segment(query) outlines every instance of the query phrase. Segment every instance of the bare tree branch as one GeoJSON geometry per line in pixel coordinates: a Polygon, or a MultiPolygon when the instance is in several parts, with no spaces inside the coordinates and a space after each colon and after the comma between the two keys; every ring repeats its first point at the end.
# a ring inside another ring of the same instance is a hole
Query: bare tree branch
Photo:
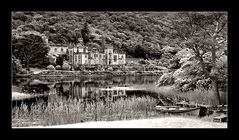
{"type": "Polygon", "coordinates": [[[197,45],[194,45],[193,49],[196,55],[196,57],[199,61],[199,62],[201,65],[201,67],[207,77],[210,77],[210,75],[207,69],[206,68],[205,63],[204,63],[202,55],[200,55],[199,49],[197,45]]]}
{"type": "Polygon", "coordinates": [[[206,29],[201,25],[198,26],[203,29],[206,33],[208,35],[211,37],[213,36],[206,30],[208,29],[206,29]]]}
{"type": "Polygon", "coordinates": [[[228,22],[224,22],[219,30],[216,32],[217,34],[220,33],[226,24],[228,22]]]}

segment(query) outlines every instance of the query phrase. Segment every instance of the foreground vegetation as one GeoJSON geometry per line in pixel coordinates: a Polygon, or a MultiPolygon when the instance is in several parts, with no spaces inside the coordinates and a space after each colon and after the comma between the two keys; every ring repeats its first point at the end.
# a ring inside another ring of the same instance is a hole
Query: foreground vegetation
{"type": "MultiPolygon", "coordinates": [[[[161,98],[170,99],[173,105],[175,103],[183,100],[193,104],[198,104],[209,105],[213,105],[211,106],[217,105],[217,100],[214,95],[212,89],[209,89],[199,88],[185,92],[183,92],[179,90],[173,86],[164,86],[158,87],[151,85],[140,85],[140,87],[148,91],[154,92],[155,93],[161,98]]],[[[227,92],[220,91],[221,101],[223,104],[227,104],[227,92]]],[[[168,100],[167,100],[168,102],[170,101],[168,100]]]]}
{"type": "Polygon", "coordinates": [[[67,124],[78,123],[84,121],[108,121],[130,119],[136,119],[154,117],[158,115],[154,110],[156,103],[156,99],[149,97],[135,97],[135,96],[128,98],[124,99],[122,98],[117,100],[113,102],[106,102],[102,101],[94,102],[83,102],[79,100],[75,99],[68,99],[59,96],[54,99],[54,102],[50,102],[46,105],[43,101],[40,101],[36,104],[31,105],[29,109],[26,104],[22,104],[18,109],[18,107],[12,108],[12,126],[17,127],[37,125],[54,125],[67,124]]]}
{"type": "MultiPolygon", "coordinates": [[[[157,113],[154,109],[157,104],[158,104],[158,100],[152,97],[147,96],[139,97],[134,96],[126,98],[121,98],[114,101],[109,101],[107,98],[105,101],[101,100],[88,102],[76,99],[68,98],[56,95],[55,94],[53,99],[47,103],[41,100],[34,104],[33,104],[28,108],[27,104],[23,104],[19,107],[14,107],[12,110],[12,127],[19,127],[39,125],[45,126],[52,125],[70,124],[83,122],[88,121],[110,121],[119,120],[138,119],[158,117],[160,116],[163,117],[164,115],[157,113]]],[[[154,87],[145,86],[142,88],[147,88],[152,91],[157,93],[159,98],[164,99],[169,103],[169,98],[173,104],[179,101],[184,100],[188,101],[191,103],[195,103],[209,105],[216,105],[215,99],[211,90],[207,90],[199,89],[193,91],[181,93],[174,89],[170,87],[152,88],[154,87]]],[[[201,119],[207,121],[212,121],[213,116],[207,116],[201,119]]],[[[222,102],[226,104],[226,95],[227,94],[223,93],[224,99],[222,102]]]]}

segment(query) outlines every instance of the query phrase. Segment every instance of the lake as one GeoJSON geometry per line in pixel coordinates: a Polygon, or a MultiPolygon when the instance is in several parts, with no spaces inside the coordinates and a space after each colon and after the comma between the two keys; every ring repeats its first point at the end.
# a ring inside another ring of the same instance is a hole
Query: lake
{"type": "Polygon", "coordinates": [[[158,80],[160,76],[86,76],[82,77],[62,79],[59,78],[55,79],[22,79],[22,82],[14,86],[18,87],[19,92],[31,94],[44,94],[44,96],[27,99],[21,100],[16,100],[12,101],[12,107],[19,106],[22,102],[30,106],[31,104],[35,103],[39,100],[42,100],[47,103],[50,102],[54,102],[55,97],[60,96],[65,98],[69,98],[73,100],[75,99],[89,102],[94,101],[98,99],[103,100],[107,99],[110,100],[116,100],[119,98],[125,98],[133,96],[149,96],[157,98],[157,94],[146,90],[140,87],[150,86],[154,86],[158,80]]]}

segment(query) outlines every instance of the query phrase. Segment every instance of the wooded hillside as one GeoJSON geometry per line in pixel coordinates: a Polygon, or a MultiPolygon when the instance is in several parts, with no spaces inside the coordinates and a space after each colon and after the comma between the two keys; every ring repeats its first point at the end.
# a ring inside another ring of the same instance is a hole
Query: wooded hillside
{"type": "Polygon", "coordinates": [[[172,41],[177,38],[177,36],[174,31],[173,33],[168,19],[171,13],[155,12],[14,12],[12,15],[12,25],[13,31],[25,31],[34,30],[46,35],[49,39],[49,41],[57,44],[73,42],[77,44],[78,38],[82,37],[81,32],[86,22],[88,23],[92,40],[92,43],[100,45],[101,41],[97,41],[102,37],[106,37],[106,43],[110,43],[115,47],[121,49],[127,53],[127,55],[134,57],[151,58],[160,58],[162,51],[161,52],[162,46],[168,45],[173,46],[177,45],[172,41]]]}

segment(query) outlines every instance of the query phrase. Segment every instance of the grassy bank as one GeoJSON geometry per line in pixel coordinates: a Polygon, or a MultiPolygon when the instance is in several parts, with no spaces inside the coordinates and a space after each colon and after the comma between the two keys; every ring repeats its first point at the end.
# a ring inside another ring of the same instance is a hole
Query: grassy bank
{"type": "Polygon", "coordinates": [[[158,116],[154,109],[156,104],[156,100],[150,97],[138,97],[132,96],[134,97],[124,99],[122,98],[117,100],[113,102],[107,102],[106,104],[102,101],[88,103],[80,101],[76,99],[73,100],[69,98],[70,99],[63,98],[59,96],[53,102],[49,102],[46,106],[43,102],[39,101],[39,103],[32,105],[28,111],[27,105],[23,104],[18,108],[12,108],[12,127],[18,127],[36,125],[44,125],[42,126],[51,125],[70,124],[74,123],[78,123],[84,121],[111,121],[116,120],[135,119],[146,118],[158,116]]]}
{"type": "MultiPolygon", "coordinates": [[[[140,87],[145,89],[145,90],[154,92],[158,94],[158,95],[162,95],[171,99],[175,102],[182,100],[185,100],[191,102],[189,103],[194,103],[208,105],[218,105],[215,103],[217,103],[216,99],[214,96],[212,89],[196,89],[192,91],[184,92],[179,91],[172,86],[163,86],[159,87],[152,85],[140,85],[140,87]]],[[[220,94],[221,100],[223,104],[227,104],[227,93],[225,92],[221,92],[220,90],[220,94]]]]}

